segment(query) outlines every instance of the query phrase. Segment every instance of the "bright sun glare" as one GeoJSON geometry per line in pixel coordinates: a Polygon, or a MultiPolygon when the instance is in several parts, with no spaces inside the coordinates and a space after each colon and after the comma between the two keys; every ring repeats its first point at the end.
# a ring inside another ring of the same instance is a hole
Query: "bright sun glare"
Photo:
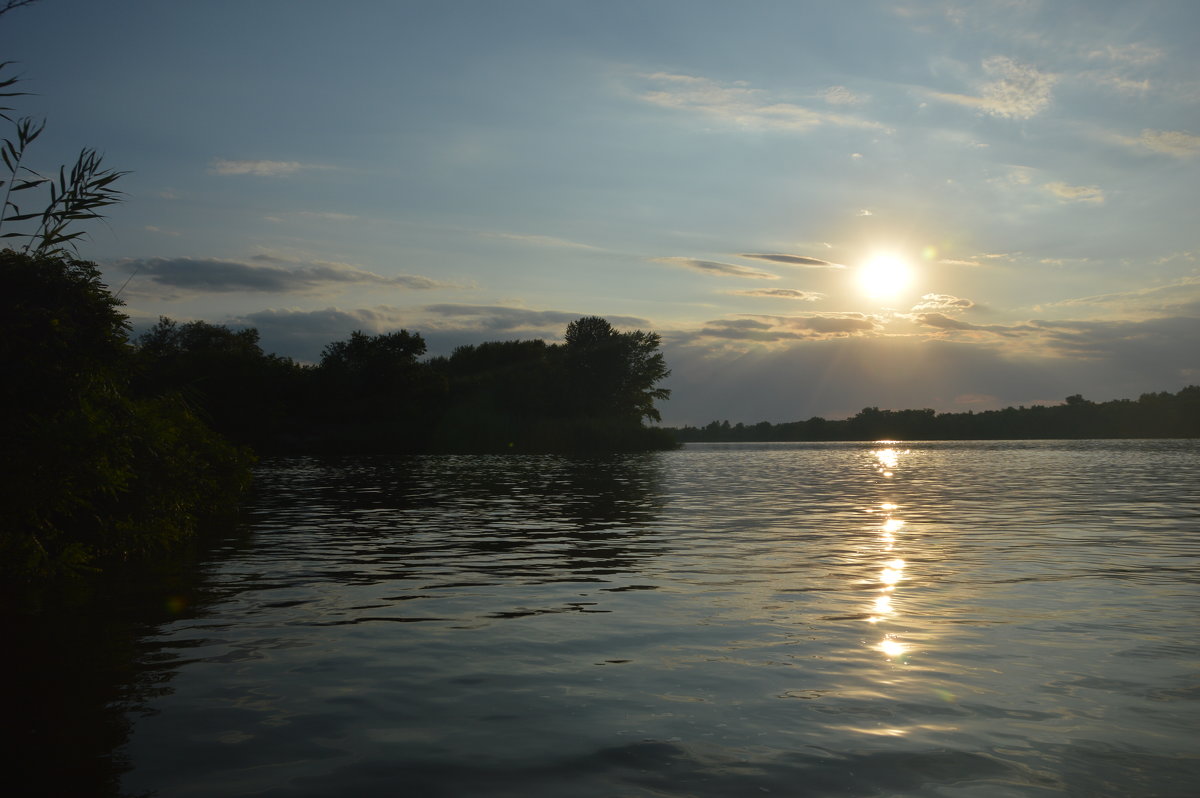
{"type": "Polygon", "coordinates": [[[872,257],[859,268],[857,276],[860,287],[867,296],[876,299],[892,299],[901,294],[913,280],[913,270],[903,258],[890,254],[879,254],[872,257]]]}

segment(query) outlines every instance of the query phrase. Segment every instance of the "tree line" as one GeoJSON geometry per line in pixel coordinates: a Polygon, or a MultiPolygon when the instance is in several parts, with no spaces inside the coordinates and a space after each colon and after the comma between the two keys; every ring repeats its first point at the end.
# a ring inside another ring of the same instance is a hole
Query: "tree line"
{"type": "Polygon", "coordinates": [[[569,323],[562,345],[538,340],[497,341],[457,347],[450,355],[425,358],[426,346],[421,334],[405,330],[373,335],[358,331],[323,348],[319,362],[307,365],[262,351],[256,329],[234,329],[201,321],[181,323],[165,318],[132,342],[135,382],[145,395],[178,395],[222,436],[263,453],[428,453],[557,452],[578,454],[669,448],[674,440],[643,422],[661,418],[654,402],[670,395],[657,385],[669,373],[654,332],[618,332],[607,320],[592,315],[569,323]]]}
{"type": "Polygon", "coordinates": [[[973,440],[1125,438],[1200,438],[1200,386],[1188,386],[1173,394],[1168,392],[1144,393],[1137,400],[1121,399],[1094,403],[1077,394],[1067,397],[1063,404],[1008,407],[999,410],[936,413],[933,409],[882,410],[877,407],[867,407],[854,416],[840,421],[814,417],[807,420],[774,424],[765,421],[750,425],[713,421],[702,427],[686,426],[669,430],[681,442],[722,442],[753,441],[772,442],[893,440],[973,440]]]}

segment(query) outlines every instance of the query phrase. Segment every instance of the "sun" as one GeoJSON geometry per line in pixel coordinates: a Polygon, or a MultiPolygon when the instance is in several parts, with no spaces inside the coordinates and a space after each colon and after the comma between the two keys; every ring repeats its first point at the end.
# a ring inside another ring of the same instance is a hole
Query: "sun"
{"type": "Polygon", "coordinates": [[[858,268],[857,277],[860,288],[868,297],[876,299],[894,299],[904,292],[912,282],[914,277],[912,268],[905,259],[891,253],[875,254],[858,268]]]}

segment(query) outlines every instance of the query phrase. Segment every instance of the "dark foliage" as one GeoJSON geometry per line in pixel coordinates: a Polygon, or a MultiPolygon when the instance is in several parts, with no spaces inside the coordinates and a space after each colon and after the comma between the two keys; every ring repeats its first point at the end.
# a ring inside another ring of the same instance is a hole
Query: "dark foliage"
{"type": "Polygon", "coordinates": [[[258,332],[252,329],[234,331],[225,327],[198,321],[180,324],[165,317],[136,340],[134,385],[140,394],[152,396],[176,395],[206,422],[236,443],[258,447],[265,445],[285,432],[292,397],[304,389],[304,371],[291,360],[263,353],[258,343],[258,332]]]}
{"type": "Polygon", "coordinates": [[[0,278],[7,290],[0,295],[0,311],[9,327],[0,341],[0,363],[8,377],[0,390],[0,520],[0,570],[21,579],[83,569],[100,557],[131,558],[172,545],[196,532],[204,516],[233,502],[246,479],[249,456],[212,433],[176,395],[137,396],[130,385],[134,354],[127,341],[126,319],[93,264],[55,256],[35,256],[0,250],[0,278]]]}
{"type": "Polygon", "coordinates": [[[372,336],[357,330],[347,339],[326,345],[319,365],[305,366],[261,352],[254,329],[236,331],[203,322],[178,323],[165,319],[137,340],[138,386],[145,393],[175,392],[220,433],[262,451],[319,453],[546,452],[582,453],[670,448],[675,442],[659,430],[643,426],[643,418],[658,419],[654,402],[669,395],[655,384],[668,374],[655,333],[618,332],[602,318],[588,317],[568,325],[565,345],[552,345],[540,340],[495,342],[459,347],[450,356],[421,360],[426,348],[421,335],[404,330],[372,336]]]}
{"type": "Polygon", "coordinates": [[[568,325],[565,336],[565,352],[569,407],[586,415],[622,418],[640,422],[643,417],[658,421],[662,419],[653,402],[669,398],[669,390],[653,387],[670,374],[658,349],[661,340],[657,334],[638,331],[623,333],[616,331],[605,319],[595,316],[582,318],[568,325]]]}
{"type": "Polygon", "coordinates": [[[897,440],[1077,439],[1128,438],[1200,438],[1200,386],[1188,386],[1173,394],[1167,392],[1143,394],[1138,400],[1115,400],[1096,404],[1077,394],[1066,398],[1062,405],[1008,408],[977,413],[937,413],[930,409],[892,411],[869,406],[850,419],[833,421],[820,418],[777,424],[765,422],[748,425],[714,421],[703,427],[686,427],[669,430],[680,441],[850,441],[892,439],[897,440]]]}

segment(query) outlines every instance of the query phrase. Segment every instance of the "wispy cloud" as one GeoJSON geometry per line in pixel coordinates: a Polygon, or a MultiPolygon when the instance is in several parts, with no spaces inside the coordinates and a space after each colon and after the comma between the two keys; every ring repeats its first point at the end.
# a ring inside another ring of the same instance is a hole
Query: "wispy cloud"
{"type": "Polygon", "coordinates": [[[776,263],[813,268],[844,269],[844,265],[835,263],[822,259],[810,256],[778,253],[738,253],[738,257],[761,260],[776,263]]]}
{"type": "MultiPolygon", "coordinates": [[[[703,77],[663,72],[636,75],[651,87],[637,95],[641,100],[661,107],[705,114],[738,126],[803,132],[825,125],[881,130],[887,130],[886,126],[874,121],[846,114],[814,109],[773,99],[764,90],[753,88],[743,81],[723,84],[703,77]]],[[[843,87],[833,87],[822,95],[826,102],[837,104],[852,104],[858,97],[843,87]]]]}
{"type": "Polygon", "coordinates": [[[187,258],[157,258],[123,259],[113,264],[118,268],[158,287],[203,293],[258,292],[290,294],[320,293],[353,285],[370,285],[415,290],[455,287],[450,284],[417,275],[384,276],[349,264],[323,261],[299,262],[259,254],[245,261],[187,258]]]}
{"type": "Polygon", "coordinates": [[[1101,60],[1133,66],[1144,66],[1161,60],[1165,55],[1165,51],[1158,47],[1144,43],[1135,42],[1123,45],[1109,45],[1091,50],[1087,55],[1088,59],[1101,60]]]}
{"type": "Polygon", "coordinates": [[[823,92],[821,96],[828,103],[832,105],[858,105],[864,103],[868,98],[852,91],[844,86],[836,85],[830,87],[823,92]]]}
{"type": "Polygon", "coordinates": [[[1088,70],[1078,75],[1079,78],[1095,85],[1111,89],[1123,94],[1131,95],[1144,94],[1150,91],[1152,85],[1148,79],[1136,79],[1112,70],[1088,70]]]}
{"type": "MultiPolygon", "coordinates": [[[[424,306],[419,309],[425,316],[424,326],[432,330],[461,332],[466,330],[485,335],[509,335],[519,333],[536,337],[556,337],[562,333],[567,324],[589,314],[577,311],[542,310],[496,305],[437,304],[424,306]]],[[[638,317],[605,314],[604,318],[617,327],[649,329],[652,325],[648,320],[638,317]]]]}
{"type": "Polygon", "coordinates": [[[330,211],[296,211],[262,216],[264,220],[276,223],[283,223],[291,221],[299,221],[305,223],[316,221],[345,222],[355,221],[362,218],[356,215],[330,211]]]}
{"type": "Polygon", "coordinates": [[[731,293],[739,295],[789,299],[812,302],[824,298],[824,293],[785,288],[774,288],[772,289],[759,289],[735,291],[731,293]]]}
{"type": "Polygon", "coordinates": [[[729,276],[747,279],[779,279],[778,275],[754,270],[744,266],[720,262],[683,257],[662,257],[651,259],[654,262],[680,266],[703,273],[711,275],[729,276]]]}
{"type": "Polygon", "coordinates": [[[1183,131],[1165,131],[1145,129],[1135,141],[1140,146],[1156,152],[1180,158],[1188,158],[1200,153],[1200,137],[1183,131]]]}
{"type": "Polygon", "coordinates": [[[881,320],[877,317],[859,313],[825,313],[797,316],[782,316],[756,315],[732,319],[719,319],[706,322],[700,330],[692,335],[693,340],[704,338],[767,344],[808,340],[817,340],[855,336],[882,330],[881,320]]]}
{"type": "Polygon", "coordinates": [[[374,334],[406,329],[419,332],[411,310],[392,306],[381,305],[376,307],[344,309],[333,306],[319,309],[272,308],[229,318],[226,323],[235,326],[254,327],[260,332],[263,348],[267,351],[286,354],[305,362],[315,362],[320,359],[323,348],[330,343],[347,338],[354,331],[359,330],[374,334]]]}
{"type": "Polygon", "coordinates": [[[565,239],[551,236],[528,234],[520,234],[500,232],[486,232],[480,234],[486,237],[512,241],[517,243],[543,247],[566,248],[576,249],[595,250],[600,249],[594,246],[565,239]]]}
{"type": "Polygon", "coordinates": [[[1009,337],[1022,333],[1036,331],[1035,327],[1023,324],[1015,325],[982,325],[970,323],[957,318],[951,317],[942,312],[915,313],[912,319],[918,324],[941,331],[950,332],[968,332],[1009,337]]]}
{"type": "Polygon", "coordinates": [[[306,219],[316,219],[328,221],[352,221],[358,219],[357,215],[328,211],[302,211],[295,214],[306,219]]]}
{"type": "MultiPolygon", "coordinates": [[[[1034,321],[1030,323],[1042,332],[1045,344],[1061,356],[1123,363],[1144,368],[1159,368],[1173,364],[1195,364],[1195,341],[1200,340],[1200,316],[1174,316],[1135,321],[1127,320],[1074,321],[1034,321]]],[[[1175,376],[1183,377],[1182,371],[1175,376]]]]}
{"type": "Polygon", "coordinates": [[[960,312],[976,306],[972,300],[951,295],[930,293],[923,295],[920,302],[911,309],[911,313],[938,312],[960,312]]]}
{"type": "Polygon", "coordinates": [[[1068,202],[1080,202],[1102,204],[1105,199],[1104,192],[1097,186],[1074,186],[1060,182],[1052,182],[1044,185],[1043,189],[1068,202]]]}
{"type": "Polygon", "coordinates": [[[1152,286],[1139,289],[1078,297],[1045,304],[1043,308],[1081,306],[1110,307],[1116,308],[1126,313],[1135,308],[1153,311],[1176,312],[1183,308],[1190,308],[1200,303],[1200,275],[1190,275],[1162,285],[1152,286]]]}
{"type": "Polygon", "coordinates": [[[411,325],[413,318],[411,310],[382,305],[371,308],[344,309],[331,307],[321,309],[273,308],[235,317],[234,322],[259,328],[263,333],[318,339],[323,342],[329,342],[335,335],[346,335],[357,329],[375,333],[411,325]]]}
{"type": "Polygon", "coordinates": [[[1102,68],[1085,70],[1077,75],[1078,78],[1102,87],[1111,89],[1123,94],[1134,95],[1147,93],[1151,87],[1150,80],[1139,73],[1141,69],[1163,59],[1165,52],[1161,48],[1137,42],[1124,45],[1109,45],[1091,50],[1084,55],[1087,60],[1104,64],[1102,68]]]}
{"type": "Polygon", "coordinates": [[[1015,61],[1005,56],[992,56],[982,62],[983,71],[990,79],[980,84],[978,95],[932,92],[931,96],[936,99],[976,108],[995,117],[1019,119],[1028,119],[1038,114],[1048,106],[1052,99],[1052,89],[1057,79],[1053,74],[1042,72],[1032,66],[1015,61]]]}
{"type": "Polygon", "coordinates": [[[321,166],[293,161],[253,160],[234,160],[215,158],[211,163],[209,169],[210,173],[221,175],[249,175],[263,177],[283,177],[295,174],[304,170],[327,168],[321,166]]]}

